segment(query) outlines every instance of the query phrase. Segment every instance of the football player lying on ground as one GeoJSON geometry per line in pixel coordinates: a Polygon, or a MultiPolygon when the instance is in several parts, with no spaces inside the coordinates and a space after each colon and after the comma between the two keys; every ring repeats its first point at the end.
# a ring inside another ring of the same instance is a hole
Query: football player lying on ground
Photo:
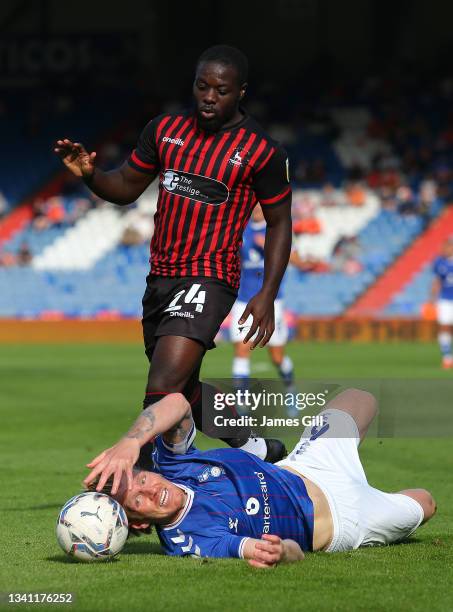
{"type": "Polygon", "coordinates": [[[345,551],[364,546],[389,544],[406,538],[435,514],[436,507],[432,495],[424,489],[409,489],[395,493],[385,493],[368,485],[357,449],[378,409],[374,397],[366,391],[349,389],[336,396],[323,411],[323,426],[307,428],[296,446],[287,458],[274,465],[264,462],[254,455],[238,449],[225,448],[199,452],[193,444],[196,433],[189,404],[182,394],[171,394],[146,409],[128,432],[117,444],[103,452],[87,466],[92,470],[83,483],[90,488],[109,493],[123,505],[133,527],[142,528],[154,524],[164,551],[170,555],[191,555],[207,557],[242,557],[255,567],[266,568],[278,563],[303,560],[305,551],[345,551]],[[134,469],[141,447],[155,437],[154,472],[134,469]]]}

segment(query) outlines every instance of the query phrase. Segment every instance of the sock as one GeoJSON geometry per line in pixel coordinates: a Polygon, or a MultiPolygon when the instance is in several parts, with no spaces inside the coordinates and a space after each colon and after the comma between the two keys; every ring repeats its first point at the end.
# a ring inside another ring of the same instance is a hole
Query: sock
{"type": "Polygon", "coordinates": [[[445,357],[452,357],[452,336],[450,332],[443,331],[438,334],[438,340],[442,356],[445,357]]]}
{"type": "Polygon", "coordinates": [[[280,376],[286,385],[292,385],[294,378],[294,374],[293,363],[290,357],[285,355],[279,367],[278,365],[278,371],[280,376]]]}
{"type": "Polygon", "coordinates": [[[252,454],[253,454],[263,460],[264,460],[267,454],[267,446],[265,440],[262,438],[250,437],[245,444],[241,445],[239,448],[252,454]]]}
{"type": "Polygon", "coordinates": [[[237,357],[233,358],[232,373],[233,378],[246,378],[250,377],[250,361],[248,358],[237,357]]]}

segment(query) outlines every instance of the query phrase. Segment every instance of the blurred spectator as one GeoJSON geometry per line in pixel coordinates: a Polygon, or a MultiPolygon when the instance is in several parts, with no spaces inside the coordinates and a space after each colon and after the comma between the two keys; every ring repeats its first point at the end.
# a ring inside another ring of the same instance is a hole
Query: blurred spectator
{"type": "Polygon", "coordinates": [[[366,193],[364,188],[361,183],[357,182],[353,182],[348,185],[345,190],[346,194],[346,200],[347,204],[357,207],[362,207],[365,203],[366,197],[366,193]]]}
{"type": "Polygon", "coordinates": [[[25,240],[21,245],[17,253],[16,260],[16,264],[20,266],[26,266],[30,265],[33,258],[32,253],[28,244],[25,240]]]}
{"type": "Polygon", "coordinates": [[[331,265],[331,269],[336,272],[340,272],[351,275],[356,274],[364,268],[359,260],[362,250],[357,237],[353,236],[351,237],[343,237],[338,241],[333,250],[333,255],[331,265]]]}
{"type": "Polygon", "coordinates": [[[417,203],[413,192],[411,188],[407,185],[402,185],[396,190],[397,208],[399,214],[406,215],[411,215],[416,214],[417,210],[417,203]]]}
{"type": "Polygon", "coordinates": [[[63,200],[60,196],[54,196],[47,201],[45,205],[45,214],[50,226],[62,227],[65,222],[66,213],[63,200]]]}
{"type": "Polygon", "coordinates": [[[66,222],[71,225],[75,224],[78,220],[85,216],[92,206],[92,203],[90,199],[85,197],[79,197],[72,200],[70,213],[66,216],[66,222]]]}
{"type": "Polygon", "coordinates": [[[46,203],[42,200],[35,200],[32,205],[32,228],[36,231],[43,231],[49,228],[49,222],[47,218],[45,209],[46,203]]]}

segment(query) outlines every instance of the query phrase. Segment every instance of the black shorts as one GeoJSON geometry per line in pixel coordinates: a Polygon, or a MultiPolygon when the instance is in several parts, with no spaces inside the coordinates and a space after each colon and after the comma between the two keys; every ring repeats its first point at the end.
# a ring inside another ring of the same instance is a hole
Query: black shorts
{"type": "Polygon", "coordinates": [[[237,292],[227,284],[217,279],[202,277],[166,277],[149,274],[147,278],[147,286],[143,299],[143,315],[142,322],[146,356],[151,359],[158,337],[166,335],[174,335],[186,337],[199,341],[207,350],[215,348],[214,338],[218,332],[223,321],[228,314],[237,296],[237,292]]]}

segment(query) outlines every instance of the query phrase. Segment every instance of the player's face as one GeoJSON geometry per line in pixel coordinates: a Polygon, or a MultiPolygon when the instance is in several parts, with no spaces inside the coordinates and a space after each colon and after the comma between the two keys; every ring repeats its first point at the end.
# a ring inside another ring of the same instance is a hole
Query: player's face
{"type": "Polygon", "coordinates": [[[246,84],[241,85],[238,81],[236,69],[231,66],[226,66],[217,62],[203,62],[198,65],[193,87],[198,123],[204,129],[210,131],[217,131],[223,127],[228,127],[228,123],[236,123],[239,103],[245,92],[246,84]]]}
{"type": "Polygon", "coordinates": [[[132,489],[128,490],[125,478],[124,477],[119,490],[115,496],[125,509],[131,523],[145,521],[158,524],[167,524],[174,521],[186,502],[186,496],[183,490],[161,476],[152,472],[136,470],[134,474],[132,489]]]}

